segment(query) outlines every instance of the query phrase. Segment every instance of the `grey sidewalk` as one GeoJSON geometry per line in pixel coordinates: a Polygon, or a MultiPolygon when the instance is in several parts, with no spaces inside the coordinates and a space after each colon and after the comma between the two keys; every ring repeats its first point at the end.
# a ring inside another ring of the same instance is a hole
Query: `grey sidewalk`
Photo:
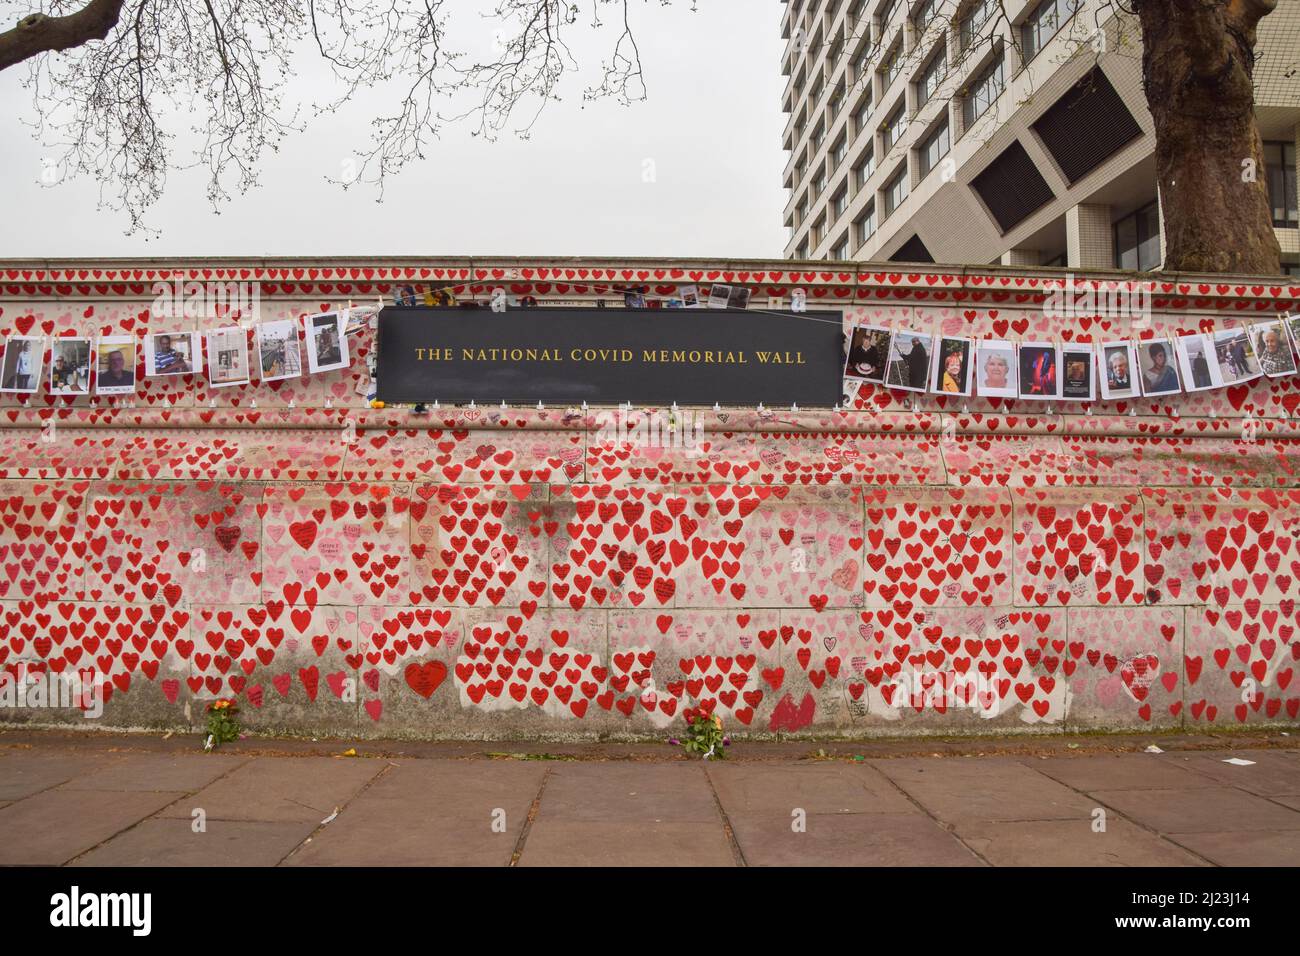
{"type": "Polygon", "coordinates": [[[0,864],[153,865],[945,865],[1295,865],[1300,863],[1300,750],[1287,749],[967,756],[910,756],[815,760],[790,757],[705,764],[677,759],[520,760],[468,756],[356,757],[185,752],[59,743],[10,745],[0,736],[0,864]],[[1231,755],[1255,761],[1250,767],[1223,763],[1231,755]]]}

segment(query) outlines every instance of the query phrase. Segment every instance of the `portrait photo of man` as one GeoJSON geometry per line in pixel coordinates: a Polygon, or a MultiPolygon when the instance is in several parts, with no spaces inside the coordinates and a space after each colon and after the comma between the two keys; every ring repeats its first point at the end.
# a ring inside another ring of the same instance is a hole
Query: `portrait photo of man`
{"type": "Polygon", "coordinates": [[[100,339],[97,344],[97,363],[95,387],[96,394],[122,394],[134,391],[135,385],[135,354],[136,342],[132,336],[108,336],[100,339]]]}
{"type": "Polygon", "coordinates": [[[1283,322],[1279,320],[1255,324],[1251,330],[1260,369],[1266,376],[1275,377],[1295,374],[1297,367],[1283,322]]]}

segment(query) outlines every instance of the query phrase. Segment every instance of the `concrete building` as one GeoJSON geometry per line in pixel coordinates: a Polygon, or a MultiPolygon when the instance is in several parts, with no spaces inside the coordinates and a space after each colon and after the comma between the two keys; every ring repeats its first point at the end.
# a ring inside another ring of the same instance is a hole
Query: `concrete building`
{"type": "MultiPolygon", "coordinates": [[[[785,255],[797,259],[849,259],[1151,270],[1162,265],[1161,217],[1155,181],[1154,130],[1142,89],[1140,29],[1134,17],[1118,15],[1108,0],[788,0],[781,28],[787,41],[782,70],[789,78],[784,94],[788,241],[785,255]]],[[[1300,223],[1297,219],[1296,160],[1300,131],[1300,0],[1283,0],[1260,24],[1255,100],[1274,215],[1286,273],[1300,275],[1300,223]]]]}

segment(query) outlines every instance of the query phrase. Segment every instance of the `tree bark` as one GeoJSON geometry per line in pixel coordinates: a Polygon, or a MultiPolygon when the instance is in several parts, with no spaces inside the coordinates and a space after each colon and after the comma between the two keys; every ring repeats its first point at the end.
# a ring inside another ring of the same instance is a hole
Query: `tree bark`
{"type": "Polygon", "coordinates": [[[73,14],[57,17],[36,13],[23,18],[11,29],[0,34],[0,71],[43,53],[71,49],[92,40],[103,40],[116,25],[125,0],[89,0],[85,7],[73,14]]]}
{"type": "Polygon", "coordinates": [[[1272,225],[1261,139],[1255,119],[1253,73],[1257,21],[1274,8],[1277,0],[1138,0],[1135,4],[1143,30],[1143,83],[1155,127],[1157,176],[1164,220],[1166,271],[1257,274],[1280,274],[1280,248],[1272,225]]]}

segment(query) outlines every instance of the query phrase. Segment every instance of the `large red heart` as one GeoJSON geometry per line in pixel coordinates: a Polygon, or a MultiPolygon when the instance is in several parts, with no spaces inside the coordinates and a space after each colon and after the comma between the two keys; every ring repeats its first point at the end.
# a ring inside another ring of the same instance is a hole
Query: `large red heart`
{"type": "Polygon", "coordinates": [[[424,699],[429,699],[445,679],[447,674],[447,667],[442,661],[434,660],[422,663],[412,662],[405,668],[405,678],[408,686],[424,699]]]}

